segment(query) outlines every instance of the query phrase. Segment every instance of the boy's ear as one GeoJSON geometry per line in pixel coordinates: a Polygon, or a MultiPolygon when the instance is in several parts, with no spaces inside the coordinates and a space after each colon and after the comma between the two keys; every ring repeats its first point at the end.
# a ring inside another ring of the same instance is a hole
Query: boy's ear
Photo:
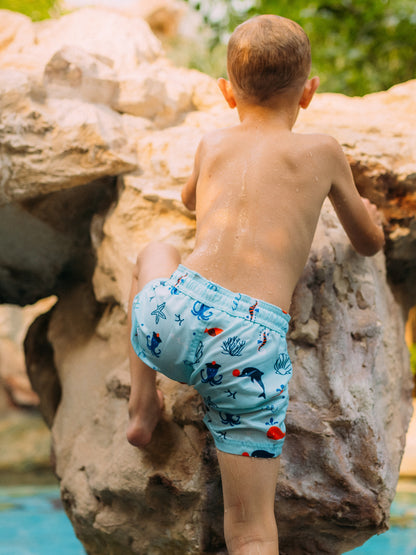
{"type": "Polygon", "coordinates": [[[221,78],[217,80],[217,83],[224,97],[230,108],[232,108],[232,109],[236,107],[236,101],[234,95],[234,94],[231,83],[225,79],[221,78]]]}
{"type": "Polygon", "coordinates": [[[304,109],[308,107],[320,83],[320,79],[316,76],[309,80],[307,82],[305,86],[301,97],[299,102],[299,106],[304,109]]]}

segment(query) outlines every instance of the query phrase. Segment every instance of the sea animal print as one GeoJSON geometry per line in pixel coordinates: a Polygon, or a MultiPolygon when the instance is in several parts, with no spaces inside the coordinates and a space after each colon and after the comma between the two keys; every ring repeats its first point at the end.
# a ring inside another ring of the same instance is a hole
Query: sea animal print
{"type": "Polygon", "coordinates": [[[166,302],[161,303],[163,304],[157,305],[157,308],[151,312],[151,315],[155,316],[155,321],[156,325],[158,324],[160,319],[165,319],[166,321],[166,316],[163,311],[165,309],[166,303],[166,302]]]}
{"type": "Polygon", "coordinates": [[[285,353],[280,353],[274,365],[274,367],[276,374],[285,375],[289,375],[292,371],[292,365],[290,359],[290,357],[285,353]]]}
{"type": "Polygon", "coordinates": [[[256,301],[253,305],[249,307],[250,320],[252,321],[254,317],[256,311],[257,313],[259,309],[257,307],[258,303],[257,299],[256,301]]]}
{"type": "Polygon", "coordinates": [[[193,306],[191,313],[195,316],[196,316],[198,320],[203,321],[207,321],[213,314],[210,307],[199,301],[196,301],[193,306]]]}
{"type": "Polygon", "coordinates": [[[225,413],[219,412],[220,419],[223,424],[228,425],[232,427],[240,424],[240,416],[231,414],[229,413],[225,413]]]}
{"type": "Polygon", "coordinates": [[[214,361],[210,363],[206,363],[206,370],[202,369],[200,373],[201,375],[201,383],[208,383],[212,386],[217,386],[222,383],[223,375],[221,374],[217,376],[218,371],[221,366],[214,361]]]}
{"type": "Polygon", "coordinates": [[[234,336],[229,338],[223,342],[221,350],[223,354],[227,354],[231,356],[241,356],[243,350],[246,344],[246,341],[241,339],[237,336],[234,336]]]}
{"type": "Polygon", "coordinates": [[[263,392],[257,396],[266,399],[265,388],[261,378],[264,373],[258,369],[253,367],[248,367],[241,372],[237,369],[233,370],[232,374],[236,377],[250,377],[252,383],[257,383],[261,387],[263,392]]]}
{"type": "Polygon", "coordinates": [[[267,333],[264,329],[260,334],[260,338],[257,342],[259,345],[257,349],[259,351],[266,345],[268,338],[268,331],[267,333]]]}
{"type": "Polygon", "coordinates": [[[220,328],[215,327],[208,329],[207,327],[204,332],[205,333],[206,333],[212,337],[214,337],[222,333],[224,330],[220,328]]]}
{"type": "Polygon", "coordinates": [[[157,348],[162,341],[158,333],[154,332],[152,334],[152,338],[150,338],[150,335],[147,335],[147,346],[152,353],[158,358],[159,357],[161,353],[161,349],[156,350],[158,349],[157,348]]]}

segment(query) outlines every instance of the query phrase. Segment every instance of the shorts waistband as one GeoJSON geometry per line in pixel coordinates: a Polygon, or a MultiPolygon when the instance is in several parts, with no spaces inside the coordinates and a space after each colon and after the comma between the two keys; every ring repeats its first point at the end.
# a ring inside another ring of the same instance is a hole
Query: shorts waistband
{"type": "Polygon", "coordinates": [[[251,321],[284,334],[287,333],[290,319],[290,315],[277,306],[267,302],[240,293],[236,293],[208,280],[198,273],[180,264],[177,269],[168,280],[169,285],[205,304],[208,306],[221,310],[232,316],[237,316],[242,318],[247,321],[251,321]]]}

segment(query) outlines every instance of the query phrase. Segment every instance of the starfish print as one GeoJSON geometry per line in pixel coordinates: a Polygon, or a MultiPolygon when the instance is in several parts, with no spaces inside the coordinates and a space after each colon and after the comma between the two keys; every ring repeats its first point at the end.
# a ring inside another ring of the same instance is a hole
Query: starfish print
{"type": "Polygon", "coordinates": [[[184,321],[184,319],[183,317],[182,319],[180,314],[175,314],[175,322],[177,322],[181,327],[181,325],[184,321]]]}
{"type": "Polygon", "coordinates": [[[150,313],[155,316],[156,324],[158,324],[160,319],[166,319],[166,315],[163,313],[164,307],[165,309],[166,302],[161,303],[163,304],[158,305],[156,309],[150,313]]]}

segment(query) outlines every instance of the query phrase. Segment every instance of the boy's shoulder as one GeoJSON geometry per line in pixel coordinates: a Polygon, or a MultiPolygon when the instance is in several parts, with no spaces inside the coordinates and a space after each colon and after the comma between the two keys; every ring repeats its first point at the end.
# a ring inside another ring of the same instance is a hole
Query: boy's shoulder
{"type": "Polygon", "coordinates": [[[306,150],[322,158],[329,160],[340,160],[345,158],[343,150],[339,142],[331,135],[320,133],[293,133],[298,143],[299,149],[299,153],[306,150]]]}

